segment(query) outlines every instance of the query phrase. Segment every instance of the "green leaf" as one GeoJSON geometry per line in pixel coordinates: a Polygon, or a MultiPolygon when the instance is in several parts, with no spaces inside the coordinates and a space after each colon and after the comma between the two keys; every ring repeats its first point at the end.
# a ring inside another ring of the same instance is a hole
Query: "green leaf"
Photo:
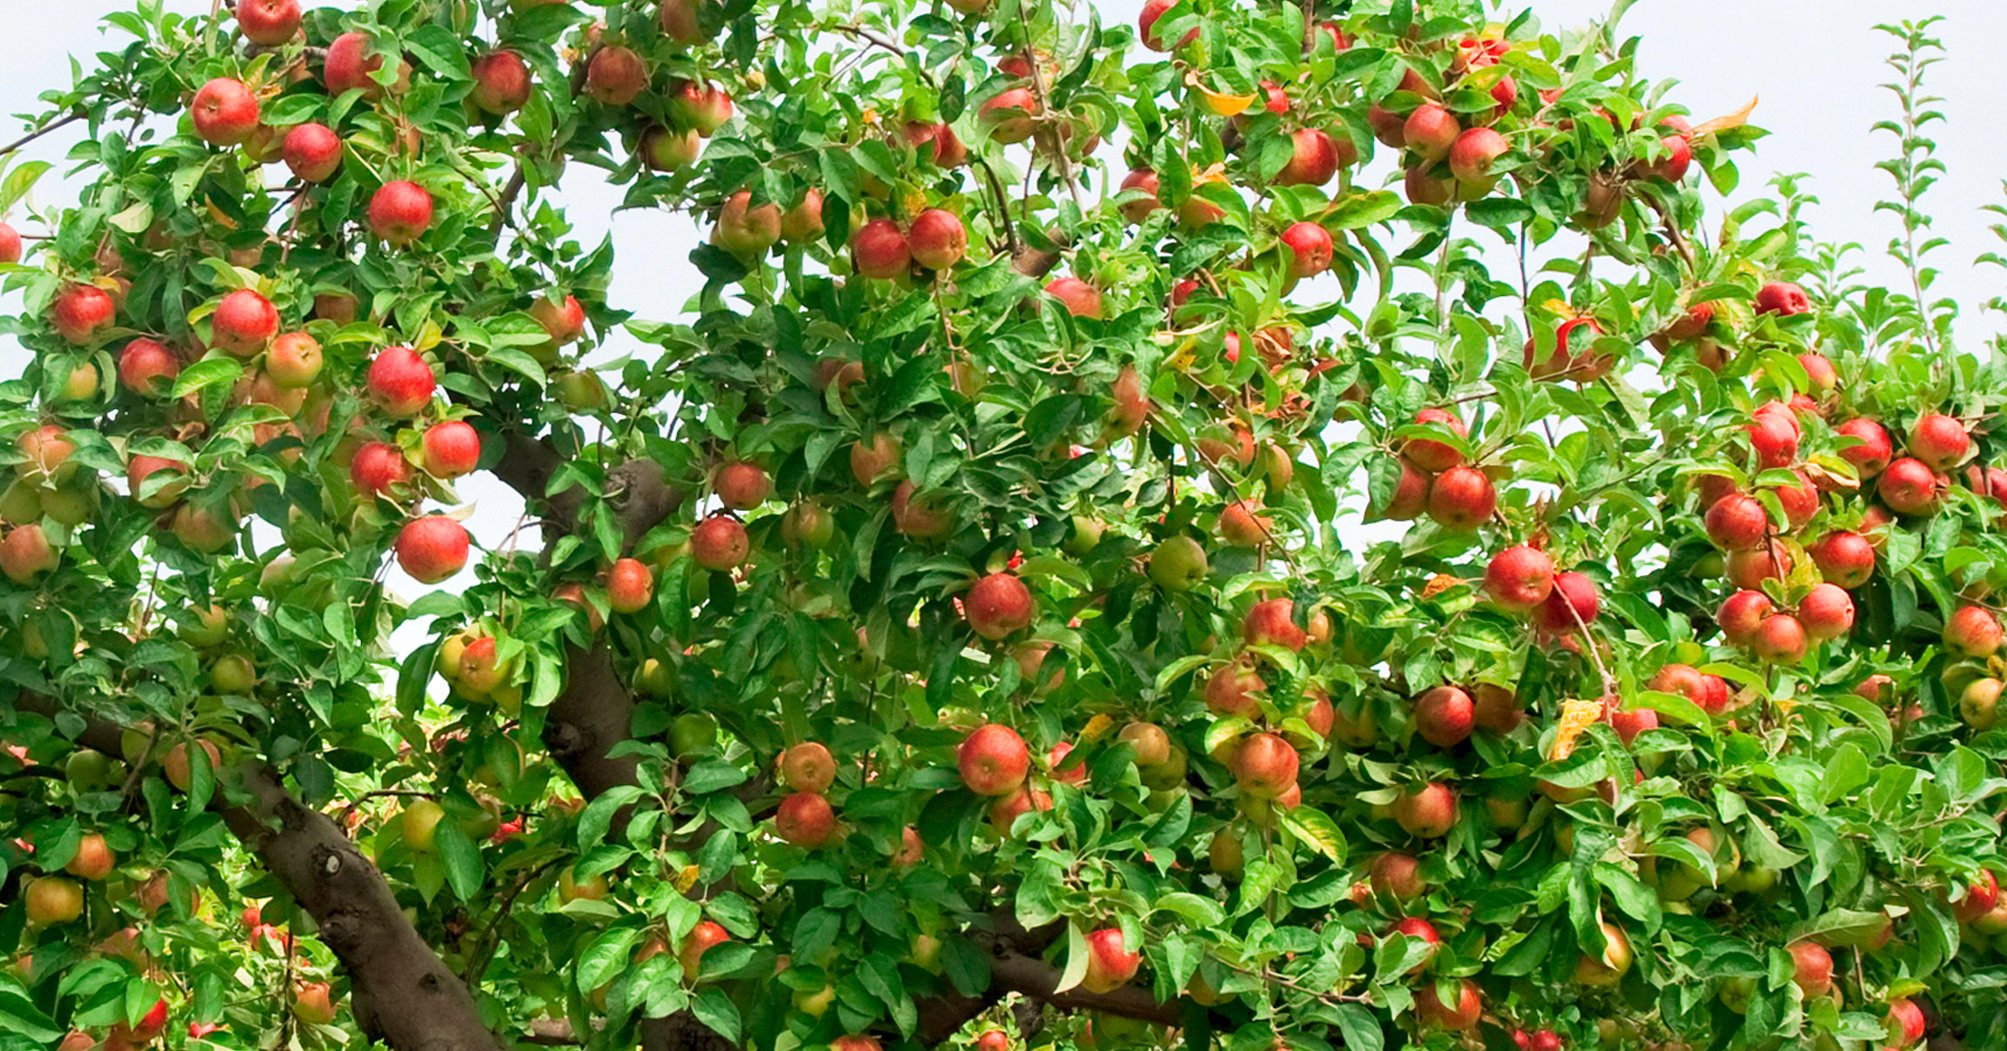
{"type": "Polygon", "coordinates": [[[440,822],[435,831],[435,849],[444,867],[447,883],[461,901],[471,903],[478,901],[482,887],[484,867],[479,849],[454,821],[449,818],[440,822]]]}

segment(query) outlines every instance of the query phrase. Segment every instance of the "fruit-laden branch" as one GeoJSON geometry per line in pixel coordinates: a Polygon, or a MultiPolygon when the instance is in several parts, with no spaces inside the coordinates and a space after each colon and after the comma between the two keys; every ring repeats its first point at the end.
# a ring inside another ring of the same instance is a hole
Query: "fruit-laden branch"
{"type": "MultiPolygon", "coordinates": [[[[566,683],[550,707],[543,736],[545,745],[581,793],[590,800],[616,787],[638,784],[636,757],[607,754],[630,737],[635,704],[626,683],[620,679],[604,640],[589,649],[568,648],[566,683]]],[[[1160,1002],[1144,988],[1121,988],[1101,995],[1079,988],[1057,993],[1061,970],[1037,957],[1064,929],[1059,924],[1029,933],[1000,916],[1002,934],[986,938],[991,955],[991,985],[977,996],[944,995],[918,1001],[919,1035],[929,1045],[945,1041],[970,1020],[1014,992],[1070,1010],[1092,1010],[1170,1025],[1180,1017],[1179,1004],[1160,1002]]],[[[545,496],[562,460],[546,441],[513,431],[506,433],[507,453],[494,472],[532,507],[543,507],[546,543],[576,528],[584,496],[576,487],[545,496]]],[[[633,461],[611,471],[609,499],[630,544],[674,511],[682,496],[666,484],[652,461],[633,461]]],[[[643,1022],[642,1051],[730,1051],[732,1046],[686,1013],[643,1022]]]]}
{"type": "MultiPolygon", "coordinates": [[[[320,937],[338,957],[351,977],[354,1015],[363,1032],[398,1051],[500,1051],[500,1045],[479,1019],[473,998],[408,921],[384,878],[331,819],[293,799],[272,767],[252,761],[236,770],[234,802],[219,796],[212,804],[230,829],[317,922],[320,937]]],[[[120,754],[122,728],[106,720],[88,717],[77,742],[106,754],[120,754]]],[[[19,710],[54,719],[61,707],[49,697],[24,693],[17,700],[19,710]]]]}

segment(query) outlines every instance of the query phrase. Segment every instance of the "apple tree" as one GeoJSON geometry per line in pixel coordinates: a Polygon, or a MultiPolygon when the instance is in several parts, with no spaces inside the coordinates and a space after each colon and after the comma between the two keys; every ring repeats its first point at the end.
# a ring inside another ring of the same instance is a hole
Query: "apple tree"
{"type": "Polygon", "coordinates": [[[1690,116],[1611,23],[1564,31],[1475,0],[1148,0],[1134,24],[1087,0],[389,0],[105,3],[106,49],[48,93],[0,172],[0,256],[26,369],[0,387],[0,955],[0,1047],[773,1049],[885,1047],[1820,1048],[2007,1047],[2007,905],[1998,890],[2001,734],[2007,367],[1955,342],[1957,306],[1930,291],[1948,248],[1931,230],[1934,23],[1896,26],[1889,289],[1804,227],[1805,183],[1741,188],[1734,158],[1760,138],[1747,113],[1690,116]],[[687,271],[616,296],[612,243],[571,218],[603,183],[625,211],[679,212],[709,228],[687,271]],[[74,205],[38,208],[22,143],[61,131],[74,205]]]}

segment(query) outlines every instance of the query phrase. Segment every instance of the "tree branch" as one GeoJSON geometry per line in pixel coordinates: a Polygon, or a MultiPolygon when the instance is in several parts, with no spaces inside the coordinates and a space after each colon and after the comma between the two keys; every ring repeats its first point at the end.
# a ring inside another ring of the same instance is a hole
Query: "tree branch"
{"type": "MultiPolygon", "coordinates": [[[[274,768],[254,759],[239,766],[230,782],[232,800],[219,793],[211,804],[243,844],[317,922],[319,935],[340,960],[351,979],[353,1013],[364,1032],[399,1051],[501,1051],[501,1045],[482,1023],[472,996],[407,920],[385,878],[330,818],[292,798],[274,768]]],[[[110,755],[120,754],[121,727],[106,720],[87,715],[77,742],[110,755]]],[[[17,709],[52,719],[63,709],[53,698],[24,692],[16,700],[17,709]]]]}

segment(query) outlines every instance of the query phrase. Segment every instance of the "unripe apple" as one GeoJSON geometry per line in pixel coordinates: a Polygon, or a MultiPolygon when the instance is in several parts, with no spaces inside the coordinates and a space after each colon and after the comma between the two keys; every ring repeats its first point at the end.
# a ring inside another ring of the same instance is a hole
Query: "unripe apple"
{"type": "Polygon", "coordinates": [[[265,373],[280,387],[291,390],[303,389],[309,386],[319,377],[324,364],[321,344],[305,331],[294,331],[279,335],[271,343],[265,362],[265,373]]]}
{"type": "Polygon", "coordinates": [[[977,580],[963,598],[964,614],[970,626],[979,636],[994,641],[1028,627],[1036,611],[1036,604],[1029,590],[1017,576],[1008,572],[991,573],[977,580]]]}
{"type": "Polygon", "coordinates": [[[366,383],[369,394],[385,412],[394,417],[412,416],[429,404],[436,386],[436,378],[430,365],[410,347],[388,347],[376,355],[369,366],[366,383]]]}
{"type": "Polygon", "coordinates": [[[415,580],[425,584],[439,583],[459,573],[465,566],[469,557],[470,539],[464,526],[454,518],[441,514],[430,514],[410,520],[401,529],[395,542],[395,555],[400,567],[415,580]]]}
{"type": "Polygon", "coordinates": [[[64,872],[83,880],[93,882],[102,881],[115,870],[117,862],[116,856],[100,834],[93,832],[81,835],[75,852],[64,867],[64,872]]]}
{"type": "Polygon", "coordinates": [[[781,227],[783,239],[792,244],[806,244],[818,240],[824,235],[826,227],[823,216],[824,196],[820,190],[811,187],[804,191],[802,199],[783,213],[781,227]]]}
{"type": "Polygon", "coordinates": [[[1148,562],[1148,576],[1158,587],[1175,592],[1187,591],[1204,581],[1209,572],[1208,558],[1204,548],[1194,539],[1184,534],[1164,539],[1150,554],[1148,562]]]}
{"type": "Polygon", "coordinates": [[[488,114],[500,116],[515,112],[527,102],[533,90],[532,75],[527,63],[515,51],[499,48],[472,62],[471,69],[474,84],[469,96],[476,106],[488,114]]]}
{"type": "Polygon", "coordinates": [[[702,137],[694,128],[681,130],[652,125],[642,133],[637,154],[650,170],[660,172],[673,172],[682,170],[695,162],[702,152],[702,137]]]}
{"type": "Polygon", "coordinates": [[[964,785],[979,796],[1002,797],[1016,792],[1028,775],[1030,763],[1028,747],[1016,731],[1007,726],[992,723],[976,728],[957,749],[957,768],[964,785]]]}
{"type": "Polygon", "coordinates": [[[433,217],[433,200],[429,192],[414,182],[399,180],[386,183],[373,193],[367,209],[368,224],[375,235],[394,247],[404,247],[416,242],[430,227],[433,217]]]}
{"type": "Polygon", "coordinates": [[[721,207],[710,236],[713,244],[745,261],[765,255],[781,238],[781,213],[778,205],[771,202],[753,206],[750,190],[740,190],[727,199],[721,207]]]}
{"type": "Polygon", "coordinates": [[[1989,677],[1977,679],[1967,684],[1960,693],[1958,701],[1959,714],[1966,724],[1976,730],[1983,731],[1993,728],[1999,721],[1998,707],[2002,685],[2001,680],[1989,677]]]}
{"type": "Polygon", "coordinates": [[[779,767],[782,784],[797,792],[826,793],[835,780],[836,772],[835,762],[827,747],[817,742],[805,742],[785,749],[780,758],[779,767]]]}
{"type": "MultiPolygon", "coordinates": [[[[190,741],[179,741],[174,744],[161,760],[162,772],[170,784],[177,789],[184,792],[188,791],[193,782],[194,770],[190,741]]],[[[221,754],[219,749],[211,740],[197,739],[195,743],[204,754],[212,774],[221,767],[221,754]]]]}
{"type": "Polygon", "coordinates": [[[849,457],[852,473],[859,485],[868,488],[877,480],[895,472],[903,456],[903,448],[899,440],[886,432],[878,432],[852,445],[849,457]]]}
{"type": "Polygon", "coordinates": [[[817,549],[825,545],[832,539],[834,531],[833,518],[825,508],[811,500],[804,500],[790,507],[781,522],[781,533],[784,541],[793,546],[817,549]]]}
{"type": "Polygon", "coordinates": [[[10,529],[0,541],[0,572],[16,584],[25,585],[31,584],[44,573],[55,569],[60,558],[40,525],[33,522],[10,529]]]}
{"type": "Polygon", "coordinates": [[[905,275],[910,271],[912,260],[910,240],[890,219],[876,219],[867,223],[853,235],[851,245],[854,266],[858,274],[866,278],[889,280],[905,275]]]}
{"type": "Polygon", "coordinates": [[[957,521],[954,510],[939,493],[920,493],[910,480],[904,480],[895,488],[890,501],[890,509],[895,528],[903,535],[918,540],[926,541],[942,539],[954,531],[957,521]]]}
{"type": "Polygon", "coordinates": [[[207,82],[196,92],[191,107],[191,118],[198,136],[212,145],[231,146],[246,142],[258,128],[260,108],[257,99],[241,81],[231,78],[216,78],[207,82]]]}
{"type": "Polygon", "coordinates": [[[633,102],[648,85],[648,69],[640,55],[630,48],[620,45],[606,45],[593,52],[587,63],[586,94],[608,106],[624,107],[633,102]]]}
{"type": "Polygon", "coordinates": [[[452,479],[472,472],[478,466],[481,450],[479,434],[471,425],[461,420],[450,420],[435,424],[426,430],[422,439],[422,451],[427,472],[437,478],[452,479]]]}
{"type": "Polygon", "coordinates": [[[959,217],[943,209],[929,208],[914,219],[907,234],[912,260],[931,270],[949,270],[962,260],[967,250],[968,240],[966,228],[959,217]]]}
{"type": "Polygon", "coordinates": [[[52,325],[67,342],[78,345],[88,344],[97,335],[112,324],[116,307],[110,295],[96,285],[72,284],[59,293],[51,303],[50,318],[52,325]]]}
{"type": "Polygon", "coordinates": [[[336,1017],[336,1010],[331,1000],[331,988],[326,982],[304,982],[298,986],[292,1008],[295,1018],[306,1025],[331,1025],[336,1017]]]}
{"type": "Polygon", "coordinates": [[[26,919],[30,925],[38,927],[74,921],[81,916],[84,896],[82,887],[72,880],[54,876],[41,876],[28,881],[22,891],[26,919]]]}
{"type": "Polygon", "coordinates": [[[1634,959],[1633,949],[1624,931],[1606,920],[1600,924],[1603,944],[1599,947],[1592,945],[1585,946],[1576,968],[1576,982],[1587,986],[1602,987],[1616,985],[1630,969],[1634,959]]]}

